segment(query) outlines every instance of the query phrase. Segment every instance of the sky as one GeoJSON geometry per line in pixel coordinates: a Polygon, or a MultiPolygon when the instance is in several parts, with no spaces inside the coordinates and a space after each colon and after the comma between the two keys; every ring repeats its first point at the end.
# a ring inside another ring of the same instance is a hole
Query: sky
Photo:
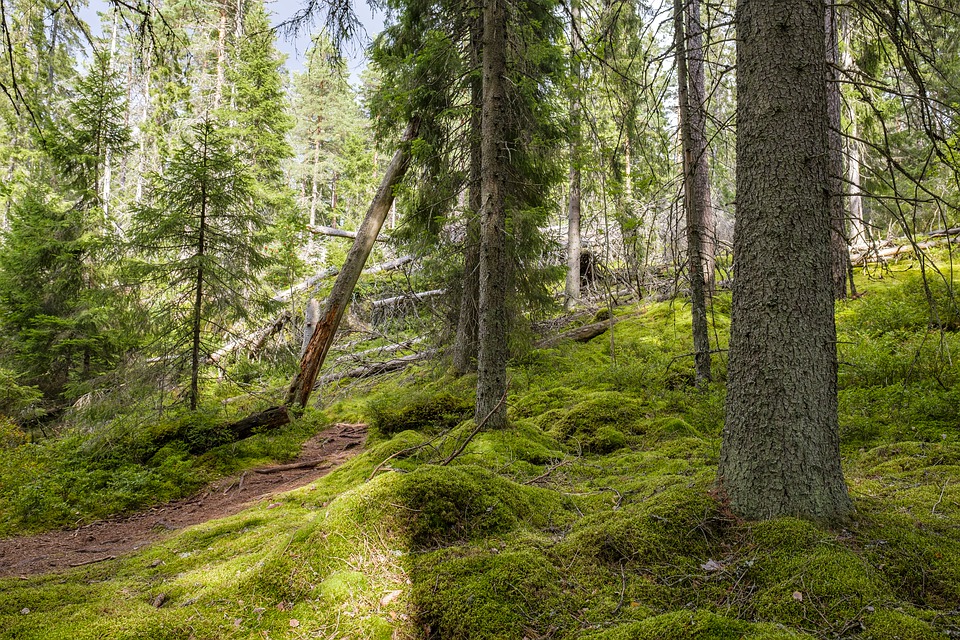
{"type": "MultiPolygon", "coordinates": [[[[359,75],[366,64],[365,50],[371,39],[383,29],[383,15],[373,13],[365,1],[355,2],[354,7],[362,27],[359,37],[345,46],[343,53],[347,60],[352,82],[356,84],[359,80],[359,75]]],[[[277,43],[278,49],[287,56],[286,65],[289,71],[302,71],[306,60],[305,54],[310,42],[310,33],[304,33],[295,39],[290,39],[279,32],[277,43]]],[[[289,19],[305,4],[307,0],[266,0],[267,9],[275,26],[289,19]]],[[[79,10],[80,17],[88,23],[96,36],[104,31],[97,13],[107,11],[110,6],[107,0],[90,0],[89,5],[79,10]]]]}

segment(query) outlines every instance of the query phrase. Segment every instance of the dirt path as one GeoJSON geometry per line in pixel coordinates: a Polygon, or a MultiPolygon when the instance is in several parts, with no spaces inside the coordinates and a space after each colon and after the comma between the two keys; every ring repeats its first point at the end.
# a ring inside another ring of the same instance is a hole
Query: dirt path
{"type": "Polygon", "coordinates": [[[72,530],[61,530],[25,537],[0,539],[0,577],[25,576],[58,571],[114,558],[162,538],[171,532],[192,525],[238,513],[255,501],[302,486],[326,474],[359,451],[366,438],[366,425],[340,424],[333,425],[307,441],[297,459],[287,464],[249,470],[237,476],[220,479],[195,496],[166,504],[126,517],[94,522],[72,530]]]}

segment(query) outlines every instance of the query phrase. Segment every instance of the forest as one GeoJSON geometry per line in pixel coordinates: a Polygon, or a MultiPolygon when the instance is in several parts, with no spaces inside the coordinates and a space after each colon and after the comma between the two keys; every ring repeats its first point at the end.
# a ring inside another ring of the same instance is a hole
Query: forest
{"type": "Polygon", "coordinates": [[[960,236],[960,7],[954,0],[481,0],[384,0],[362,7],[345,0],[0,0],[0,638],[262,638],[584,640],[795,638],[925,639],[960,637],[960,318],[954,248],[960,236]],[[361,7],[383,16],[383,31],[367,33],[361,7]],[[350,63],[350,50],[364,52],[362,70],[350,63]]]}

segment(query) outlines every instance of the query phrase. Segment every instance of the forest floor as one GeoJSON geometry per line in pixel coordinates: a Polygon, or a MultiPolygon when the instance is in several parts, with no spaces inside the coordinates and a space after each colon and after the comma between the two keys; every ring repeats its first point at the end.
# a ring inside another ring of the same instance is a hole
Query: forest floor
{"type": "Polygon", "coordinates": [[[140,548],[185,527],[236,514],[259,501],[268,501],[271,496],[303,486],[327,474],[360,451],[367,438],[366,424],[336,423],[305,442],[297,458],[286,464],[249,469],[239,474],[219,479],[191,497],[159,505],[133,515],[93,522],[74,529],[49,531],[38,535],[0,539],[0,577],[29,576],[60,571],[112,559],[140,548]]]}

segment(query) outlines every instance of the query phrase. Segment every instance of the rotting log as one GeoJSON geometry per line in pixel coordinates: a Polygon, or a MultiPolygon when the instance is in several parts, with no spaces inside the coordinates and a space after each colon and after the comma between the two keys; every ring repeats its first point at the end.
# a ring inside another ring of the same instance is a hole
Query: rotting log
{"type": "Polygon", "coordinates": [[[286,406],[281,405],[273,407],[251,415],[239,421],[229,424],[228,428],[235,434],[237,441],[253,435],[253,432],[258,429],[263,430],[275,429],[290,423],[291,419],[286,406]]]}
{"type": "Polygon", "coordinates": [[[621,321],[633,316],[629,315],[609,319],[575,328],[545,339],[537,343],[536,347],[540,349],[552,347],[565,340],[572,340],[576,342],[585,342],[604,333],[621,321]]]}
{"type": "Polygon", "coordinates": [[[321,318],[301,360],[300,368],[291,382],[284,405],[305,408],[315,384],[318,374],[336,334],[337,329],[371,250],[394,200],[394,188],[403,179],[410,162],[409,142],[417,135],[419,120],[415,119],[410,122],[398,148],[387,169],[381,184],[362,223],[357,231],[357,236],[338,275],[327,301],[321,318]]]}

